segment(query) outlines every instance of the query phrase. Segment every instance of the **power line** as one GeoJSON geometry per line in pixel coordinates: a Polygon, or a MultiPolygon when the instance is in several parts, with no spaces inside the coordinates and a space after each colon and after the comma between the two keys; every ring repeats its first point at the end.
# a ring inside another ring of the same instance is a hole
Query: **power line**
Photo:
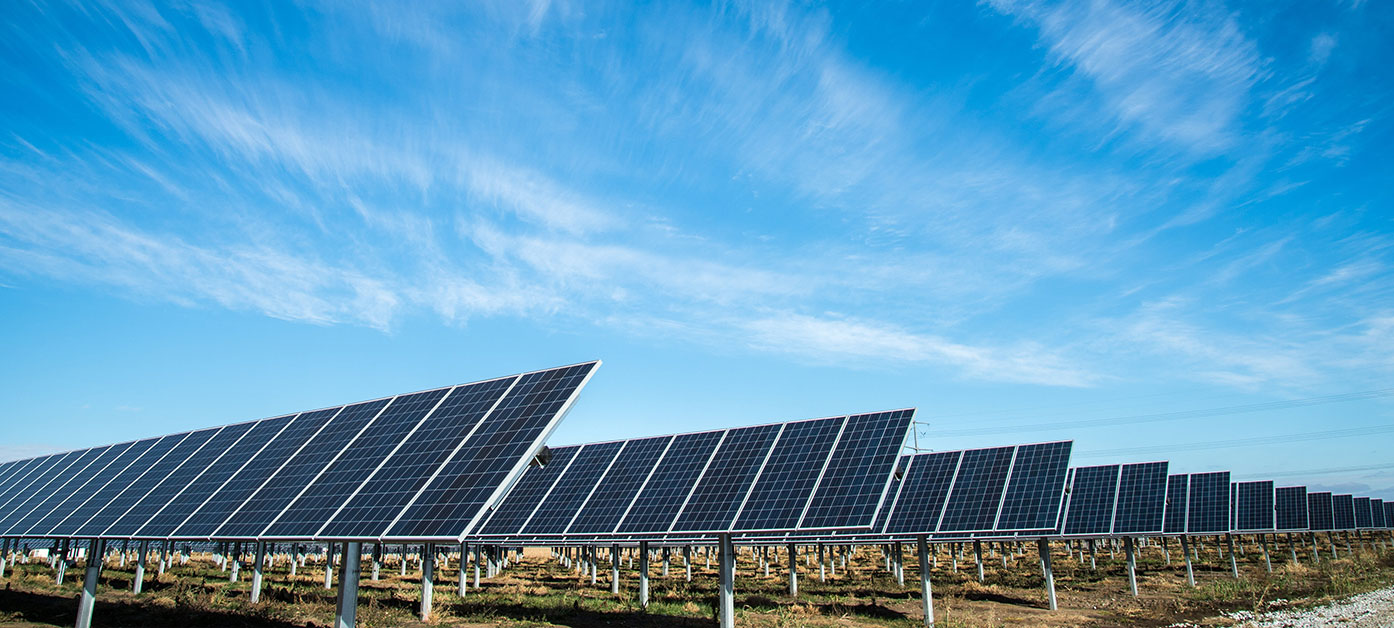
{"type": "Polygon", "coordinates": [[[1378,426],[1272,436],[1233,439],[1180,444],[1089,450],[1076,453],[1081,457],[1097,457],[1165,452],[1201,450],[1304,442],[1318,440],[1342,438],[1394,432],[1394,425],[1378,426]]]}
{"type": "Polygon", "coordinates": [[[1134,415],[1084,420],[1038,423],[1009,426],[931,431],[935,436],[970,436],[1022,432],[1105,427],[1134,424],[1172,421],[1278,410],[1354,401],[1368,400],[1394,396],[1394,387],[1333,395],[1213,408],[1153,414],[1134,415]]]}
{"type": "Polygon", "coordinates": [[[1394,468],[1394,463],[1343,467],[1285,471],[1273,472],[1258,475],[1265,475],[1269,477],[1283,477],[1317,475],[1345,473],[1389,469],[1394,468]]]}

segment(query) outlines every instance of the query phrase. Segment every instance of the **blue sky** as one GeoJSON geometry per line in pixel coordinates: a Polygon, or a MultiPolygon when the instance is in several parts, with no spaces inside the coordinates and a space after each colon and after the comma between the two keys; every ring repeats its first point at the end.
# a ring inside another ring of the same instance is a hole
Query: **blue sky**
{"type": "Polygon", "coordinates": [[[1394,6],[1380,2],[1092,3],[646,4],[597,2],[156,4],[124,1],[7,4],[0,26],[0,383],[4,458],[152,435],[599,358],[604,365],[553,442],[564,443],[913,406],[925,422],[920,446],[943,449],[1075,438],[1077,464],[1170,459],[1178,472],[1233,468],[1237,478],[1300,482],[1394,498],[1394,213],[1389,182],[1394,6]]]}

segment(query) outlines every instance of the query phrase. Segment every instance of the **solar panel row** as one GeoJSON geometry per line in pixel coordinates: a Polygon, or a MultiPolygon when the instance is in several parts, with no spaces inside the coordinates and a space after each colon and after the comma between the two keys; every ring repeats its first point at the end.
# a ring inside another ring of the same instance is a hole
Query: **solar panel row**
{"type": "Polygon", "coordinates": [[[473,529],[487,504],[494,502],[554,428],[599,363],[587,363],[308,412],[0,464],[0,535],[13,537],[200,538],[456,539],[473,529]]]}

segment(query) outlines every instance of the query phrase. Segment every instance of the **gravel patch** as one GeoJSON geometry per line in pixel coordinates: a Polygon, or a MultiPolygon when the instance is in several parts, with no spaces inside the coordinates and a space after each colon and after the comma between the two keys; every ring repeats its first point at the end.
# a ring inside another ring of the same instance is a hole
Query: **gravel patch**
{"type": "Polygon", "coordinates": [[[1362,594],[1319,607],[1304,609],[1266,611],[1258,614],[1248,611],[1233,613],[1227,616],[1240,622],[1236,625],[1244,628],[1298,628],[1331,626],[1336,625],[1345,628],[1394,628],[1394,586],[1362,594]]]}

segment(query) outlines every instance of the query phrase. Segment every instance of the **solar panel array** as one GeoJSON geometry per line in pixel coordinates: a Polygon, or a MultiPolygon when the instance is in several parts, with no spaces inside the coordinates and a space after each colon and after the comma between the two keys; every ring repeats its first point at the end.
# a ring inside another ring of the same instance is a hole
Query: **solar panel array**
{"type": "Polygon", "coordinates": [[[577,446],[572,462],[560,470],[556,459],[545,466],[529,469],[479,529],[484,536],[541,539],[575,536],[651,536],[865,528],[873,524],[896,465],[900,449],[913,421],[913,409],[590,444],[577,446]],[[548,487],[539,499],[539,486],[548,487]]]}
{"type": "Polygon", "coordinates": [[[599,363],[582,364],[284,416],[0,464],[0,537],[62,537],[230,539],[396,538],[418,540],[458,538],[472,530],[488,504],[494,502],[555,427],[599,363]]]}

